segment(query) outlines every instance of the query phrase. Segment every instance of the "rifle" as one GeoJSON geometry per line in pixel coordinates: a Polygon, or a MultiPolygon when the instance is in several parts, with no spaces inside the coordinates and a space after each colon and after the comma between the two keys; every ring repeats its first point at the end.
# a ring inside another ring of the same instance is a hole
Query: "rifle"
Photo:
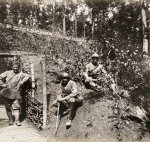
{"type": "Polygon", "coordinates": [[[58,131],[59,126],[61,118],[59,118],[59,115],[60,103],[58,103],[58,108],[57,115],[56,128],[54,134],[55,137],[58,131]]]}

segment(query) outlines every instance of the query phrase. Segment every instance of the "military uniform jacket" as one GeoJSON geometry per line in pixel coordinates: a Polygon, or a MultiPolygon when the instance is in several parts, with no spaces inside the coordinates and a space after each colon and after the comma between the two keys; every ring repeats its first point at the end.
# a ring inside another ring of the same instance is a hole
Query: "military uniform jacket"
{"type": "Polygon", "coordinates": [[[95,66],[91,63],[90,63],[86,65],[86,72],[89,74],[87,75],[95,79],[97,78],[97,74],[93,75],[93,72],[97,72],[101,70],[100,69],[103,67],[100,63],[98,66],[95,66]]]}
{"type": "Polygon", "coordinates": [[[83,99],[81,95],[82,94],[79,94],[77,90],[77,86],[75,82],[71,80],[70,80],[66,86],[64,87],[63,88],[62,84],[60,84],[62,92],[62,96],[65,97],[69,95],[74,98],[79,99],[77,100],[82,100],[83,99]]]}
{"type": "Polygon", "coordinates": [[[20,94],[19,90],[20,84],[22,84],[31,77],[29,76],[31,75],[26,74],[22,72],[20,72],[17,74],[14,73],[12,69],[11,71],[7,71],[1,74],[0,76],[2,79],[6,78],[6,83],[8,86],[7,88],[3,88],[0,92],[0,96],[1,94],[2,96],[7,98],[12,99],[20,98],[20,94]]]}

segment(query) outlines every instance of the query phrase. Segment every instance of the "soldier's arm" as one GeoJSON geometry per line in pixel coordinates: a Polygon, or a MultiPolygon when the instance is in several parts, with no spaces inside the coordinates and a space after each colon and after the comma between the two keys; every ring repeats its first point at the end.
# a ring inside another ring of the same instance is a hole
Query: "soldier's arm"
{"type": "Polygon", "coordinates": [[[31,76],[27,74],[23,73],[22,76],[22,78],[20,82],[19,83],[19,88],[22,87],[23,84],[31,78],[31,76]]]}
{"type": "Polygon", "coordinates": [[[3,81],[3,79],[7,77],[9,72],[7,71],[3,72],[5,73],[0,74],[0,85],[4,87],[7,87],[7,83],[6,85],[3,81]]]}
{"type": "Polygon", "coordinates": [[[92,72],[95,74],[99,71],[103,69],[103,65],[99,64],[98,67],[92,72]]]}
{"type": "Polygon", "coordinates": [[[5,78],[5,76],[6,78],[9,72],[7,71],[3,72],[5,73],[0,74],[0,78],[1,80],[5,78]]]}
{"type": "Polygon", "coordinates": [[[88,65],[86,65],[85,70],[83,73],[84,76],[87,80],[89,78],[88,73],[88,65]]]}
{"type": "Polygon", "coordinates": [[[71,98],[76,97],[78,93],[77,92],[77,86],[75,82],[73,82],[71,90],[71,94],[63,98],[63,100],[69,100],[71,98]]]}

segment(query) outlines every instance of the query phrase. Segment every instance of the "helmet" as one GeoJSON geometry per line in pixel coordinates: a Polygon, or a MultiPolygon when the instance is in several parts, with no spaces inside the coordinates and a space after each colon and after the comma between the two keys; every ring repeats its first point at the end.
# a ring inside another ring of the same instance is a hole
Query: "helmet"
{"type": "Polygon", "coordinates": [[[96,53],[95,52],[92,56],[92,58],[99,58],[99,55],[96,53]]]}
{"type": "Polygon", "coordinates": [[[62,74],[62,78],[70,78],[69,74],[65,72],[62,74]]]}

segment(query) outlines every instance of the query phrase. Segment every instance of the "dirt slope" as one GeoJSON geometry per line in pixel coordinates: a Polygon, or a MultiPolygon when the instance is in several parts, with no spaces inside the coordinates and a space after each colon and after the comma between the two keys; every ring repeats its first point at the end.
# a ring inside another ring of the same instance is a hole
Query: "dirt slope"
{"type": "MultiPolygon", "coordinates": [[[[143,126],[139,123],[129,120],[122,120],[116,119],[111,117],[113,113],[112,107],[115,103],[115,101],[107,98],[107,97],[93,91],[89,90],[85,90],[85,93],[84,91],[82,92],[84,97],[84,105],[78,109],[75,119],[73,121],[72,126],[70,129],[66,129],[65,124],[67,120],[67,116],[63,117],[61,120],[56,139],[60,141],[63,140],[87,141],[119,141],[123,140],[124,141],[128,140],[133,141],[140,140],[144,141],[149,138],[149,136],[148,132],[143,132],[142,130],[143,126]],[[118,128],[114,126],[116,125],[121,121],[122,123],[122,127],[118,129],[118,128]]],[[[56,121],[56,117],[54,116],[53,116],[49,125],[49,129],[42,132],[43,134],[51,139],[53,138],[53,134],[55,130],[56,121]]]]}

